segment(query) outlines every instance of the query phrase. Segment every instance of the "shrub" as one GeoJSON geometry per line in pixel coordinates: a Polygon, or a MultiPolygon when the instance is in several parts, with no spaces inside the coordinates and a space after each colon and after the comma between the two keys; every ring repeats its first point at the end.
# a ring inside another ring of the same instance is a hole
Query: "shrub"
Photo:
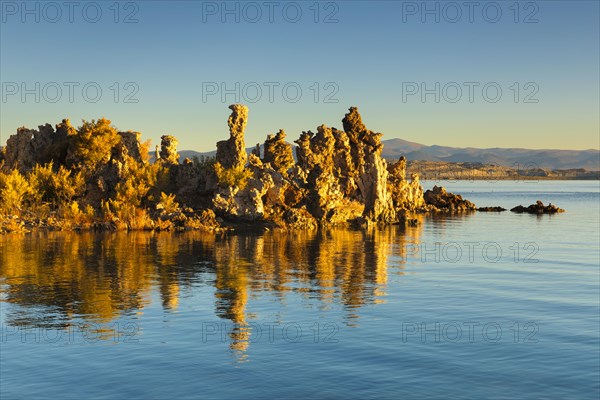
{"type": "Polygon", "coordinates": [[[138,208],[132,205],[120,203],[111,198],[110,200],[101,202],[102,215],[105,222],[112,222],[116,224],[117,229],[138,230],[149,230],[153,228],[153,222],[146,210],[138,208]]]}
{"type": "Polygon", "coordinates": [[[223,187],[236,187],[241,190],[245,188],[250,177],[252,177],[252,171],[244,166],[238,167],[234,167],[226,169],[217,161],[214,165],[214,169],[217,176],[218,184],[223,187]]]}
{"type": "Polygon", "coordinates": [[[48,202],[58,206],[63,206],[82,194],[85,189],[85,182],[81,172],[74,172],[61,166],[55,172],[52,161],[44,166],[36,165],[30,174],[29,177],[34,196],[37,201],[48,202]]]}
{"type": "Polygon", "coordinates": [[[122,178],[115,188],[115,200],[121,204],[132,205],[136,207],[141,207],[151,202],[152,198],[151,189],[156,186],[157,178],[156,171],[156,167],[149,164],[136,162],[134,159],[128,156],[126,163],[129,167],[124,173],[122,178]]]}
{"type": "Polygon", "coordinates": [[[59,207],[59,214],[63,219],[76,226],[82,228],[89,228],[94,221],[95,216],[95,212],[93,208],[89,205],[83,210],[80,209],[78,202],[74,201],[59,207]]]}
{"type": "Polygon", "coordinates": [[[199,173],[213,172],[215,167],[216,161],[215,157],[211,157],[203,155],[199,157],[197,156],[193,156],[192,161],[195,168],[199,173]]]}
{"type": "Polygon", "coordinates": [[[73,166],[84,171],[89,174],[94,172],[100,165],[109,161],[112,148],[122,141],[120,136],[115,128],[111,126],[111,121],[103,118],[89,122],[83,121],[82,127],[79,127],[75,136],[71,142],[72,149],[69,161],[73,166]]]}
{"type": "Polygon", "coordinates": [[[0,172],[0,210],[6,213],[18,213],[26,201],[32,199],[33,191],[27,180],[20,174],[18,170],[14,169],[9,173],[4,173],[0,172]]]}
{"type": "Polygon", "coordinates": [[[157,205],[157,209],[162,210],[164,213],[169,214],[176,212],[179,208],[179,204],[175,201],[175,195],[171,194],[166,194],[161,191],[160,200],[157,205]]]}

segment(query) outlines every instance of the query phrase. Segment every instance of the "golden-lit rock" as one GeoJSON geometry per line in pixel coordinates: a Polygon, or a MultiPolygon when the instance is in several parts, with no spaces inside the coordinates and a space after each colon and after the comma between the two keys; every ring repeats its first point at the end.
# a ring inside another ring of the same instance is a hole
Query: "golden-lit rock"
{"type": "Polygon", "coordinates": [[[244,133],[247,123],[248,113],[248,109],[245,105],[235,104],[228,107],[233,111],[228,119],[228,124],[230,132],[230,139],[223,141],[218,141],[217,146],[216,161],[220,163],[224,168],[238,168],[245,165],[247,160],[244,137],[244,133]]]}
{"type": "MultiPolygon", "coordinates": [[[[263,163],[270,163],[274,169],[282,173],[288,173],[286,171],[294,165],[294,160],[291,147],[285,140],[286,135],[283,130],[281,130],[275,135],[268,135],[268,136],[264,144],[264,152],[263,163]]],[[[253,153],[260,157],[260,147],[258,147],[259,154],[253,153]]]]}
{"type": "Polygon", "coordinates": [[[451,193],[447,192],[445,188],[440,186],[434,186],[434,189],[425,191],[424,198],[426,203],[435,207],[439,210],[446,211],[472,211],[476,209],[476,205],[467,200],[463,199],[461,195],[451,193]]]}

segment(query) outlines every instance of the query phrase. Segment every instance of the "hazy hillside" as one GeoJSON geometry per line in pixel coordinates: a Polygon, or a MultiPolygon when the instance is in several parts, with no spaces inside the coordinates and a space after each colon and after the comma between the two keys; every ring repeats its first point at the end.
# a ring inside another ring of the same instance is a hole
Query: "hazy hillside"
{"type": "MultiPolygon", "coordinates": [[[[539,150],[515,148],[489,148],[485,149],[471,148],[457,148],[437,145],[429,146],[400,139],[383,140],[384,147],[383,155],[386,159],[394,160],[403,155],[410,161],[415,160],[453,162],[474,162],[486,164],[494,164],[502,166],[513,167],[518,163],[523,166],[536,167],[550,169],[565,169],[582,168],[594,171],[600,170],[600,152],[596,150],[539,150]]],[[[217,150],[203,153],[190,150],[183,150],[179,152],[181,159],[197,156],[214,156],[217,150]]],[[[254,147],[248,147],[247,152],[251,151],[254,147]]]]}

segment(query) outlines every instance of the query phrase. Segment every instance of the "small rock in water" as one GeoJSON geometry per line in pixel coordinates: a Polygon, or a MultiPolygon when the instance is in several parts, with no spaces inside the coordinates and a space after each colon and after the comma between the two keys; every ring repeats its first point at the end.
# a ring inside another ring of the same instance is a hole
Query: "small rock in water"
{"type": "Polygon", "coordinates": [[[548,214],[561,213],[566,211],[550,203],[545,207],[542,201],[538,200],[535,204],[525,207],[521,205],[515,207],[510,210],[513,212],[519,213],[542,214],[548,214]]]}
{"type": "Polygon", "coordinates": [[[501,212],[506,211],[506,209],[502,207],[498,206],[493,206],[495,207],[481,207],[477,209],[477,211],[482,212],[501,212]]]}
{"type": "Polygon", "coordinates": [[[440,186],[434,186],[432,190],[427,190],[424,194],[424,199],[427,204],[434,206],[438,209],[452,211],[471,211],[476,209],[475,204],[465,199],[460,195],[447,192],[445,188],[440,186]]]}

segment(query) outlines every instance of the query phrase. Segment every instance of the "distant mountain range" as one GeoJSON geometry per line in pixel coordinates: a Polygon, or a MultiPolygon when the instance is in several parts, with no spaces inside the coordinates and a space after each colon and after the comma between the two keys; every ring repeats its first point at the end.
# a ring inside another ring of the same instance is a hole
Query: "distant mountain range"
{"type": "MultiPolygon", "coordinates": [[[[559,150],[545,149],[541,150],[517,148],[460,148],[434,145],[429,146],[400,139],[390,139],[382,141],[384,145],[383,156],[393,162],[403,155],[410,161],[416,160],[450,162],[469,162],[514,167],[516,163],[527,168],[535,167],[554,170],[561,169],[583,168],[590,171],[600,171],[600,150],[559,150]]],[[[205,152],[198,152],[190,150],[179,151],[181,159],[205,156],[214,156],[217,151],[205,152]]],[[[252,146],[246,150],[250,153],[252,146]]]]}

